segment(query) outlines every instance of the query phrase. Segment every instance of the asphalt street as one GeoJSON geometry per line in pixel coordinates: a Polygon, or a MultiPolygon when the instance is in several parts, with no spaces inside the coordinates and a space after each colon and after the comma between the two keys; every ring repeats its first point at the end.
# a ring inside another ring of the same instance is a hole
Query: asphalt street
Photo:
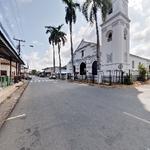
{"type": "Polygon", "coordinates": [[[51,80],[46,78],[38,78],[33,78],[16,107],[11,116],[16,118],[7,121],[0,132],[0,150],[150,150],[150,85],[146,85],[138,88],[100,88],[83,84],[71,83],[64,81],[51,80]],[[16,117],[23,114],[27,117],[17,118],[16,117]]]}

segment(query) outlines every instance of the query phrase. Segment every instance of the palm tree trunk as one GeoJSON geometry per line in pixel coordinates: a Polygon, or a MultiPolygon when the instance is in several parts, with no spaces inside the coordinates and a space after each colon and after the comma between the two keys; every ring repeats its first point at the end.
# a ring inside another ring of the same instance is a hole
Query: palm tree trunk
{"type": "Polygon", "coordinates": [[[59,61],[59,80],[61,77],[61,61],[60,48],[60,43],[58,43],[58,49],[59,61]]]}
{"type": "Polygon", "coordinates": [[[70,27],[70,36],[71,50],[71,57],[72,69],[73,79],[73,81],[75,76],[74,67],[74,62],[73,51],[73,47],[72,34],[72,23],[71,20],[69,25],[70,27]]]}
{"type": "Polygon", "coordinates": [[[53,71],[55,75],[55,50],[54,43],[52,44],[53,46],[53,71]]]}
{"type": "Polygon", "coordinates": [[[101,59],[100,56],[101,58],[100,48],[100,44],[99,33],[98,22],[97,17],[97,13],[96,12],[94,13],[95,17],[95,22],[96,28],[97,42],[97,67],[98,73],[101,69],[101,59]]]}

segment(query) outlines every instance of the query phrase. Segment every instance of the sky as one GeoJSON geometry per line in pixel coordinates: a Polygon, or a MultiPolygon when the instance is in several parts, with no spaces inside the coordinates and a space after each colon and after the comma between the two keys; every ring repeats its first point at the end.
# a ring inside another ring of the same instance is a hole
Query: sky
{"type": "MultiPolygon", "coordinates": [[[[70,49],[69,32],[69,28],[67,24],[65,24],[65,6],[62,2],[62,0],[0,0],[0,21],[4,27],[7,31],[11,39],[16,38],[22,39],[26,41],[25,43],[22,43],[22,47],[21,56],[27,65],[28,63],[31,69],[35,69],[40,70],[44,68],[52,66],[52,48],[49,44],[48,40],[48,36],[45,32],[45,26],[48,25],[57,26],[64,23],[62,30],[67,33],[68,40],[64,47],[61,48],[62,65],[66,65],[70,59],[70,49]],[[32,49],[29,45],[35,45],[32,49]]],[[[150,29],[150,10],[149,8],[150,4],[150,0],[129,0],[129,17],[131,21],[130,32],[130,53],[134,54],[148,58],[150,58],[150,35],[149,37],[150,29]]],[[[95,32],[95,28],[88,23],[87,23],[85,19],[81,13],[77,11],[77,21],[73,28],[73,33],[74,51],[82,39],[89,41],[95,42],[96,40],[95,32]]],[[[58,60],[57,47],[56,50],[56,65],[58,65],[58,60]]],[[[78,0],[76,1],[81,3],[85,0],[78,0]]],[[[14,41],[14,43],[17,47],[17,42],[14,41]]]]}

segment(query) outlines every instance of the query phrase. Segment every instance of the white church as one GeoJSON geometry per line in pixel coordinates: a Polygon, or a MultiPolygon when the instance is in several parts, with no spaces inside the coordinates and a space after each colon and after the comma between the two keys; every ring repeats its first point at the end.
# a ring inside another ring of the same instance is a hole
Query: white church
{"type": "MultiPolygon", "coordinates": [[[[148,59],[138,56],[131,54],[130,53],[130,20],[128,14],[128,0],[112,0],[112,10],[107,16],[106,21],[101,24],[101,38],[102,36],[101,42],[102,44],[100,49],[101,55],[101,71],[105,74],[107,74],[111,69],[111,72],[115,74],[116,69],[117,70],[121,70],[128,73],[130,69],[133,74],[137,74],[139,64],[143,64],[149,71],[150,69],[150,59],[148,59]]],[[[76,74],[79,78],[84,75],[88,76],[94,74],[92,75],[97,75],[97,66],[96,47],[96,43],[89,42],[82,40],[78,47],[77,48],[74,53],[74,67],[76,74]]],[[[67,66],[67,73],[72,73],[71,61],[70,61],[67,66]]]]}

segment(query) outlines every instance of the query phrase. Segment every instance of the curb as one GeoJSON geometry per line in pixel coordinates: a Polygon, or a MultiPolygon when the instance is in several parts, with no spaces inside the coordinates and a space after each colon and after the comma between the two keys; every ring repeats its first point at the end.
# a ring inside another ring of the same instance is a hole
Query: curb
{"type": "MultiPolygon", "coordinates": [[[[15,102],[11,104],[11,105],[6,112],[3,113],[4,117],[2,117],[2,122],[0,122],[0,130],[2,128],[6,121],[6,120],[10,115],[15,108],[17,104],[22,96],[27,87],[29,83],[29,81],[26,83],[25,83],[12,94],[11,93],[11,98],[9,98],[13,100],[14,99],[13,94],[17,92],[19,92],[20,89],[20,92],[16,99],[15,98],[15,102]]],[[[6,99],[5,103],[7,101],[6,99]]]]}
{"type": "Polygon", "coordinates": [[[113,89],[118,88],[116,89],[127,88],[134,88],[135,87],[133,83],[133,85],[129,85],[117,84],[108,85],[100,84],[96,84],[84,82],[74,81],[69,81],[67,80],[68,83],[76,83],[80,85],[80,84],[84,84],[90,86],[100,88],[106,88],[111,89],[111,88],[113,89]]]}

